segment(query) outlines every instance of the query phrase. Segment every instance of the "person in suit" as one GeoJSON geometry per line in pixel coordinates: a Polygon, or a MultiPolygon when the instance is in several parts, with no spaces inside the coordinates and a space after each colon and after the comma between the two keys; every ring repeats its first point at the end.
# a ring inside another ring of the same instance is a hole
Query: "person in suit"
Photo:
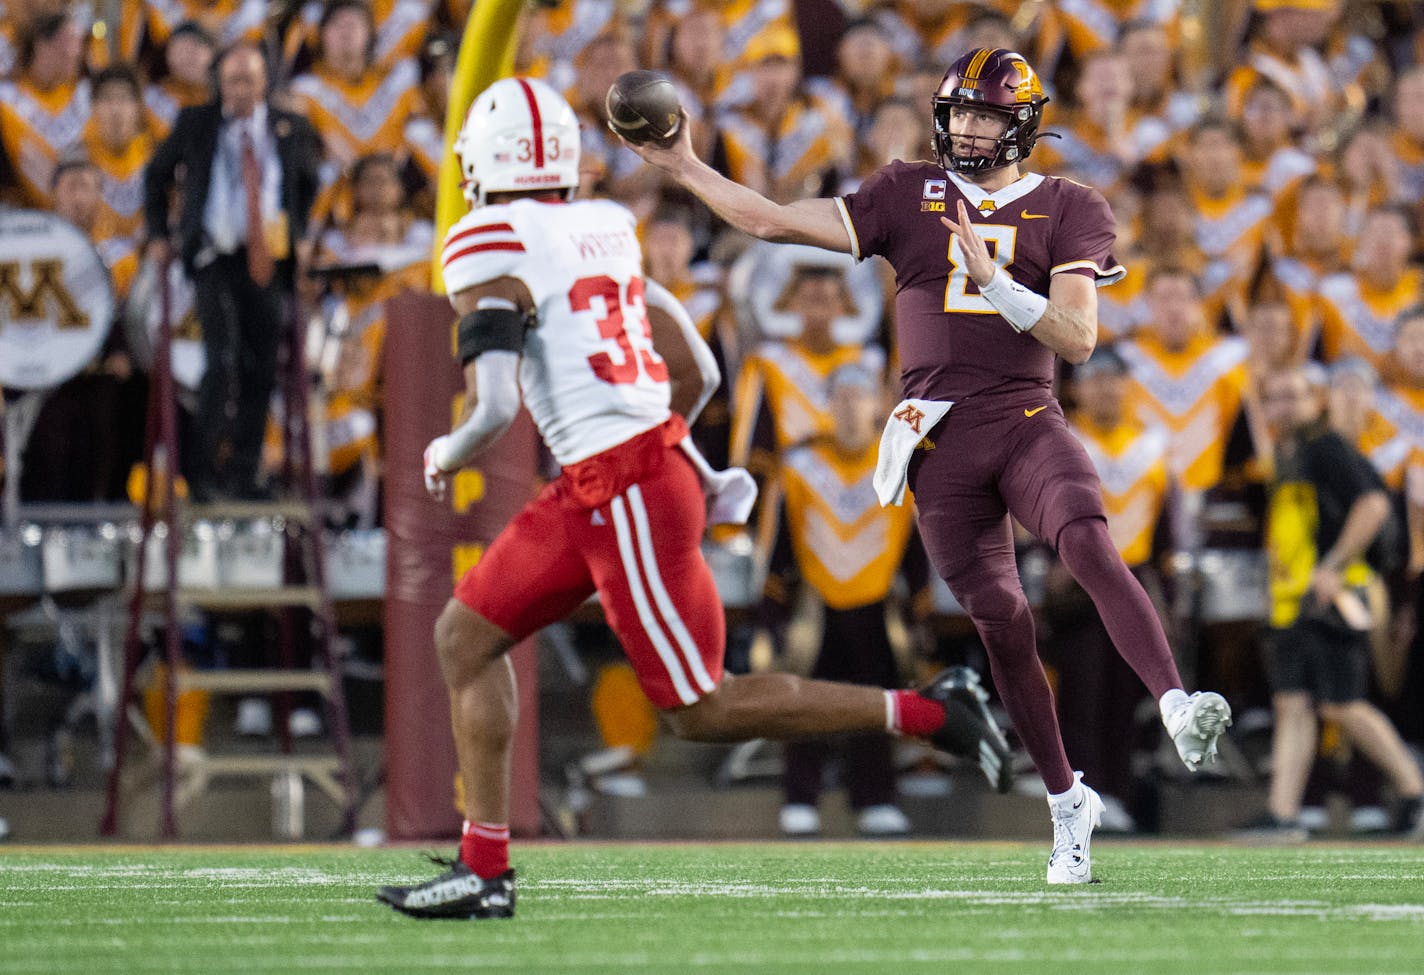
{"type": "Polygon", "coordinates": [[[262,493],[257,479],[263,433],[276,373],[277,347],[288,303],[294,299],[294,283],[316,187],[322,145],[308,121],[267,103],[267,68],[259,46],[241,41],[223,52],[216,61],[217,101],[181,110],[168,137],[156,150],[145,173],[146,259],[167,263],[175,236],[178,255],[193,281],[208,363],[200,390],[200,413],[205,419],[186,468],[195,499],[257,497],[262,493]],[[169,205],[175,187],[179,187],[175,231],[169,205]]]}

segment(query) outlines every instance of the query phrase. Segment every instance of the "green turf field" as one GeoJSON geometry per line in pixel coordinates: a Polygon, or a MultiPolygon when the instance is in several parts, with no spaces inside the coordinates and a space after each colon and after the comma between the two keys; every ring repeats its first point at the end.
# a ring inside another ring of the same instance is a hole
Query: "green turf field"
{"type": "Polygon", "coordinates": [[[1042,881],[1046,849],[1016,844],[524,845],[517,850],[519,915],[511,921],[417,923],[374,903],[371,890],[380,883],[424,879],[432,873],[416,851],[337,848],[0,849],[0,973],[283,972],[740,973],[780,972],[975,973],[1077,973],[1424,973],[1424,847],[1396,845],[1275,848],[1098,843],[1094,849],[1099,885],[1049,890],[1042,881]]]}

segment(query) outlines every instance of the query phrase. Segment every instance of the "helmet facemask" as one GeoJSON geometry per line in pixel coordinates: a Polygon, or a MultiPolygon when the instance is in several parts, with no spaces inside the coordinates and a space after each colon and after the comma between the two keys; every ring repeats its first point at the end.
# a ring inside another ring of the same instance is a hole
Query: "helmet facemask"
{"type": "Polygon", "coordinates": [[[1027,157],[1036,141],[1042,114],[1042,106],[1023,105],[1011,110],[963,99],[937,96],[933,99],[934,147],[940,165],[948,171],[963,173],[983,172],[1020,162],[1027,157]],[[951,135],[950,116],[954,106],[977,111],[989,111],[1004,118],[1008,125],[999,137],[951,135]],[[955,155],[952,148],[954,139],[962,141],[970,140],[971,148],[993,148],[990,154],[955,155]]]}

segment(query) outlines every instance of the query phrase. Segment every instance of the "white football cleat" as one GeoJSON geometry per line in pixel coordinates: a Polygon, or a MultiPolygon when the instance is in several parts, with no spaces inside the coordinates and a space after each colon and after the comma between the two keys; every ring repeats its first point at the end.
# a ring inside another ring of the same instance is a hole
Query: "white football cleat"
{"type": "Polygon", "coordinates": [[[881,804],[867,807],[859,811],[857,819],[857,830],[860,835],[868,837],[883,837],[904,836],[911,832],[911,823],[903,811],[893,804],[881,804]]]}
{"type": "Polygon", "coordinates": [[[1064,798],[1057,800],[1050,798],[1049,803],[1054,830],[1054,844],[1047,866],[1047,884],[1083,884],[1092,882],[1090,847],[1092,832],[1100,823],[1104,807],[1103,801],[1096,791],[1081,782],[1082,772],[1075,772],[1075,788],[1064,798]]]}
{"type": "Polygon", "coordinates": [[[799,838],[818,836],[822,827],[817,807],[807,804],[786,804],[781,809],[778,816],[780,831],[789,838],[799,838]]]}
{"type": "Polygon", "coordinates": [[[1191,695],[1168,715],[1163,723],[1172,739],[1184,764],[1193,772],[1214,763],[1217,757],[1217,740],[1232,723],[1230,706],[1220,694],[1200,691],[1191,695]]]}

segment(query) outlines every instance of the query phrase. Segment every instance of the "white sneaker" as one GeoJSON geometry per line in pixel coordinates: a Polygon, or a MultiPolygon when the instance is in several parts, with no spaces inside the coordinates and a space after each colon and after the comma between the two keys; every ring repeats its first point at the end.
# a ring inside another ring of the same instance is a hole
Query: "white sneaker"
{"type": "Polygon", "coordinates": [[[1098,828],[1107,833],[1129,834],[1137,832],[1137,825],[1135,820],[1121,801],[1112,795],[1099,795],[1104,804],[1104,811],[1098,828]]]}
{"type": "Polygon", "coordinates": [[[590,786],[600,794],[625,798],[644,798],[647,794],[647,785],[642,775],[636,771],[626,771],[600,776],[593,779],[590,786]]]}
{"type": "Polygon", "coordinates": [[[1054,830],[1054,845],[1048,862],[1047,884],[1083,884],[1092,882],[1090,847],[1092,832],[1100,823],[1104,804],[1097,792],[1081,782],[1082,772],[1075,772],[1075,788],[1064,798],[1056,800],[1050,798],[1049,803],[1054,830]]]}
{"type": "Polygon", "coordinates": [[[819,813],[815,806],[804,804],[787,804],[782,807],[779,813],[779,824],[781,832],[788,837],[806,837],[819,835],[821,827],[819,813]]]}
{"type": "Polygon", "coordinates": [[[1350,828],[1353,833],[1374,834],[1387,832],[1390,827],[1390,818],[1385,809],[1376,805],[1358,807],[1352,810],[1350,818],[1350,828]]]}
{"type": "Polygon", "coordinates": [[[1215,762],[1217,755],[1217,740],[1232,722],[1230,706],[1220,694],[1200,691],[1191,695],[1166,717],[1164,724],[1184,763],[1190,770],[1196,771],[1215,762]]]}
{"type": "Polygon", "coordinates": [[[270,702],[265,698],[244,698],[239,702],[234,731],[239,736],[266,736],[272,733],[272,716],[270,702]]]}
{"type": "Polygon", "coordinates": [[[862,835],[871,837],[903,836],[911,832],[911,824],[906,815],[897,806],[890,804],[880,804],[864,808],[858,813],[857,826],[858,832],[862,835]]]}
{"type": "Polygon", "coordinates": [[[288,719],[289,734],[293,737],[300,738],[316,737],[322,734],[323,727],[320,717],[313,708],[294,708],[290,713],[288,719]]]}

